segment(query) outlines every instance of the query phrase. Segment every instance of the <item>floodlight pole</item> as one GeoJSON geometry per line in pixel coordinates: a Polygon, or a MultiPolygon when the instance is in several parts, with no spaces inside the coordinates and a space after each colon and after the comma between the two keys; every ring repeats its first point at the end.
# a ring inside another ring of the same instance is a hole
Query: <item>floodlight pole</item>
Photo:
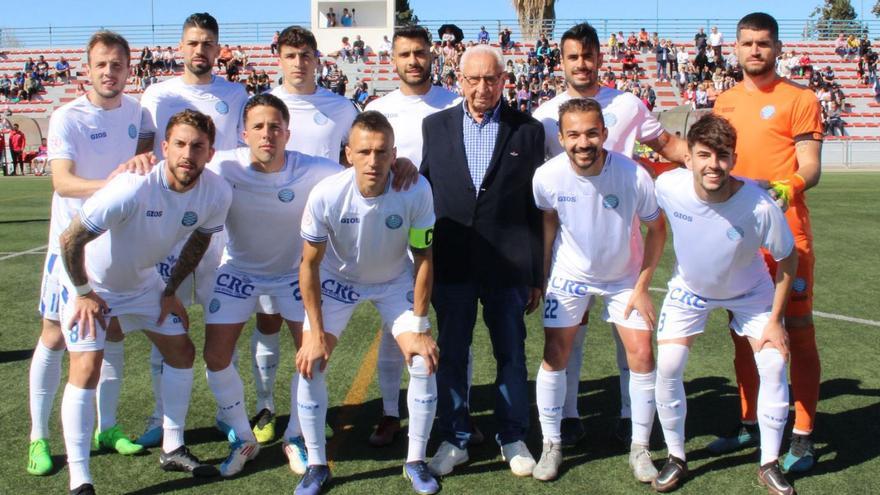
{"type": "Polygon", "coordinates": [[[155,33],[154,12],[154,0],[150,0],[151,20],[151,36],[152,42],[151,44],[155,45],[155,33]]]}

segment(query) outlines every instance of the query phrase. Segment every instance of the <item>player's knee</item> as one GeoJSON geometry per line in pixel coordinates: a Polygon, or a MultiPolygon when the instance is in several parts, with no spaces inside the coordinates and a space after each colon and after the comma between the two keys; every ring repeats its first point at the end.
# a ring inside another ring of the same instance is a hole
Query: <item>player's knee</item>
{"type": "Polygon", "coordinates": [[[232,353],[230,350],[224,349],[216,343],[210,344],[206,341],[203,356],[206,365],[210,371],[220,371],[229,367],[232,359],[232,353]]]}
{"type": "Polygon", "coordinates": [[[166,357],[165,361],[170,365],[176,368],[183,369],[187,369],[192,367],[195,359],[195,348],[192,342],[188,339],[182,339],[179,344],[175,343],[173,355],[166,357]]]}
{"type": "Polygon", "coordinates": [[[66,346],[59,322],[58,321],[43,319],[40,338],[40,342],[46,347],[54,351],[63,350],[66,346]]]}
{"type": "Polygon", "coordinates": [[[429,377],[430,375],[427,364],[422,356],[417,355],[412,358],[411,362],[408,366],[408,370],[410,375],[414,378],[423,379],[429,377]]]}
{"type": "Polygon", "coordinates": [[[630,369],[636,372],[646,372],[651,371],[654,367],[654,362],[653,349],[649,341],[647,344],[637,344],[634,349],[628,350],[627,355],[629,362],[630,369]]]}
{"type": "Polygon", "coordinates": [[[657,375],[663,379],[678,380],[682,379],[684,370],[686,365],[688,352],[687,347],[679,344],[664,344],[658,346],[657,375]]]}
{"type": "Polygon", "coordinates": [[[547,338],[545,341],[544,352],[544,368],[550,371],[558,371],[566,368],[571,352],[570,346],[567,346],[562,339],[547,338]]]}
{"type": "Polygon", "coordinates": [[[100,377],[100,372],[102,363],[102,359],[99,353],[95,352],[82,352],[75,356],[71,356],[69,371],[69,382],[74,385],[80,388],[95,388],[100,377]]]}
{"type": "Polygon", "coordinates": [[[782,381],[785,381],[786,363],[780,351],[774,347],[768,345],[755,354],[755,361],[762,380],[769,379],[779,380],[780,376],[782,381]]]}

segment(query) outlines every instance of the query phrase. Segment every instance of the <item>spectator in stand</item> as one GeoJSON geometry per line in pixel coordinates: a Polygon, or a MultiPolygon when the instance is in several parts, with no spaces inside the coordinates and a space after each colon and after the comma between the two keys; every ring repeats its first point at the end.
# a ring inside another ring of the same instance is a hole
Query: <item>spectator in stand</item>
{"type": "Polygon", "coordinates": [[[708,38],[708,46],[712,49],[714,57],[717,65],[721,65],[723,62],[722,48],[723,46],[723,35],[718,29],[716,25],[711,28],[711,32],[708,38]]]}
{"type": "Polygon", "coordinates": [[[356,35],[355,40],[352,44],[354,58],[355,62],[360,61],[366,61],[366,55],[365,44],[360,35],[356,35]]]}
{"type": "Polygon", "coordinates": [[[42,91],[43,89],[39,79],[36,74],[36,72],[32,72],[27,74],[25,78],[24,89],[24,98],[28,101],[32,101],[35,95],[42,91]]]}
{"type": "Polygon", "coordinates": [[[140,57],[139,65],[146,70],[150,70],[152,67],[154,61],[154,57],[152,51],[148,46],[144,46],[141,52],[140,57]]]}
{"type": "Polygon", "coordinates": [[[610,57],[613,60],[617,60],[619,57],[619,42],[615,33],[611,33],[607,43],[610,57]]]}
{"type": "Polygon", "coordinates": [[[28,73],[33,72],[36,68],[36,63],[33,58],[34,57],[28,57],[26,62],[24,63],[23,70],[24,73],[28,73]]]}
{"type": "Polygon", "coordinates": [[[555,97],[556,93],[555,88],[550,86],[549,81],[545,80],[542,84],[541,89],[538,94],[539,102],[541,104],[555,97]]]}
{"type": "Polygon", "coordinates": [[[271,80],[266,70],[264,69],[259,72],[256,78],[256,86],[255,90],[256,94],[261,94],[270,90],[271,86],[271,80]]]}
{"type": "Polygon", "coordinates": [[[169,45],[162,53],[162,61],[165,73],[169,75],[173,74],[176,70],[175,53],[174,49],[169,45]]]}
{"type": "Polygon", "coordinates": [[[68,61],[62,56],[59,60],[55,65],[54,78],[56,82],[62,82],[66,83],[70,77],[70,67],[68,61]]]}
{"type": "Polygon", "coordinates": [[[41,81],[49,81],[51,77],[49,70],[49,65],[46,61],[44,56],[40,55],[36,64],[35,70],[38,77],[41,81]]]}
{"type": "Polygon", "coordinates": [[[655,106],[657,97],[655,92],[651,85],[646,84],[642,92],[643,98],[645,102],[648,109],[653,111],[655,106]]]}
{"type": "Polygon", "coordinates": [[[847,135],[845,128],[846,124],[842,117],[840,108],[836,102],[832,101],[831,100],[829,108],[825,113],[825,119],[824,123],[826,135],[835,136],[839,135],[843,137],[847,135]]]}
{"type": "Polygon", "coordinates": [[[245,51],[241,45],[237,45],[233,52],[233,61],[243,69],[247,67],[248,63],[248,57],[245,51]]]}
{"type": "Polygon", "coordinates": [[[635,32],[631,32],[626,42],[626,48],[628,51],[637,50],[638,48],[638,39],[635,32]]]}
{"type": "Polygon", "coordinates": [[[695,93],[694,106],[695,109],[701,109],[708,108],[708,95],[706,87],[708,85],[704,82],[698,85],[695,93]]]}
{"type": "Polygon", "coordinates": [[[655,45],[655,54],[657,67],[656,78],[659,81],[668,81],[669,77],[667,70],[670,54],[669,49],[665,41],[662,40],[655,45]]]}
{"type": "Polygon", "coordinates": [[[366,81],[358,81],[355,85],[355,90],[353,94],[352,100],[357,106],[360,111],[363,111],[369,98],[368,86],[366,81]]]}
{"type": "Polygon", "coordinates": [[[854,34],[849,34],[847,41],[847,56],[852,57],[858,54],[860,42],[859,41],[854,34]]]}
{"type": "Polygon", "coordinates": [[[249,95],[253,96],[253,95],[257,94],[257,78],[256,71],[252,71],[248,76],[244,82],[245,88],[249,95]]]}
{"type": "Polygon", "coordinates": [[[705,83],[706,87],[707,101],[707,108],[713,108],[717,99],[718,95],[720,94],[720,90],[716,90],[713,84],[705,83]]]}
{"type": "Polygon", "coordinates": [[[9,134],[9,144],[12,160],[12,171],[11,175],[17,175],[17,171],[19,171],[21,175],[24,175],[24,170],[23,155],[26,144],[26,139],[24,133],[20,131],[18,123],[15,123],[9,134]]]}
{"type": "Polygon", "coordinates": [[[228,44],[225,44],[220,50],[217,60],[218,71],[225,68],[228,72],[230,64],[234,58],[233,53],[228,44]]]}
{"type": "Polygon", "coordinates": [[[353,17],[349,12],[348,8],[344,8],[340,21],[342,27],[353,27],[353,17]]]}
{"type": "Polygon", "coordinates": [[[511,31],[509,27],[505,27],[499,34],[499,43],[502,50],[506,52],[514,47],[514,43],[512,39],[512,35],[511,31]]]}
{"type": "Polygon", "coordinates": [[[679,70],[678,54],[679,54],[678,48],[676,46],[671,40],[666,40],[665,45],[667,49],[668,53],[667,62],[669,79],[672,79],[676,77],[679,70]]]}
{"type": "Polygon", "coordinates": [[[840,33],[836,39],[834,45],[834,49],[836,54],[842,59],[846,59],[848,55],[848,49],[847,40],[844,34],[840,33]]]}
{"type": "Polygon", "coordinates": [[[638,35],[638,48],[643,54],[652,48],[652,44],[651,44],[649,35],[646,31],[645,28],[641,28],[638,35]]]}
{"type": "Polygon", "coordinates": [[[4,101],[9,99],[12,88],[12,82],[8,74],[5,74],[0,81],[0,95],[3,95],[4,101]]]}
{"type": "Polygon", "coordinates": [[[682,45],[680,48],[676,48],[677,52],[676,57],[676,61],[678,66],[678,70],[681,71],[687,67],[689,63],[689,55],[688,50],[686,46],[682,45]]]}
{"type": "Polygon", "coordinates": [[[383,36],[383,41],[379,45],[377,50],[377,54],[379,58],[380,63],[384,60],[390,58],[392,50],[392,43],[388,39],[387,35],[383,36]]]}
{"type": "Polygon", "coordinates": [[[481,26],[477,38],[478,43],[481,44],[488,44],[490,36],[488,32],[485,27],[486,26],[481,26]]]}
{"type": "Polygon", "coordinates": [[[275,55],[278,49],[278,42],[280,34],[280,32],[276,30],[273,36],[272,41],[270,45],[270,53],[271,55],[275,55]]]}
{"type": "Polygon", "coordinates": [[[705,52],[707,48],[708,41],[708,37],[705,33],[703,28],[699,28],[698,32],[694,35],[694,46],[698,53],[701,51],[705,52]]]}
{"type": "Polygon", "coordinates": [[[827,65],[824,70],[819,71],[819,75],[822,82],[828,85],[834,83],[835,77],[835,73],[831,66],[827,65]]]}
{"type": "Polygon", "coordinates": [[[812,62],[809,54],[805,53],[800,57],[798,62],[800,74],[802,76],[808,73],[812,76],[813,70],[812,62]]]}
{"type": "Polygon", "coordinates": [[[859,41],[859,57],[863,56],[870,50],[871,46],[871,42],[869,38],[868,38],[867,29],[863,34],[859,41]]]}
{"type": "Polygon", "coordinates": [[[709,65],[709,61],[706,50],[698,50],[693,63],[697,76],[700,81],[704,81],[704,71],[709,65]]]}
{"type": "Polygon", "coordinates": [[[625,75],[637,75],[641,70],[638,65],[635,54],[634,50],[628,50],[624,57],[622,61],[622,68],[625,75]]]}
{"type": "Polygon", "coordinates": [[[715,90],[719,92],[723,90],[724,75],[722,69],[719,67],[717,67],[712,77],[712,86],[715,90]]]}
{"type": "Polygon", "coordinates": [[[354,56],[353,48],[350,42],[348,37],[342,37],[342,46],[337,54],[337,58],[341,58],[350,62],[353,62],[353,54],[354,56]]]}

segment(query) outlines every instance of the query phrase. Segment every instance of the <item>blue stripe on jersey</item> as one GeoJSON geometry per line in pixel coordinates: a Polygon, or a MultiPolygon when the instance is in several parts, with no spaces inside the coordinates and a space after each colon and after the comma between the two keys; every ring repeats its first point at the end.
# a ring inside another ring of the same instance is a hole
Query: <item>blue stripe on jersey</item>
{"type": "Polygon", "coordinates": [[[211,234],[220,232],[224,230],[224,226],[223,225],[219,225],[219,226],[212,228],[208,228],[200,227],[196,230],[201,233],[211,234]]]}
{"type": "Polygon", "coordinates": [[[315,236],[313,236],[304,232],[301,232],[301,236],[305,239],[309,241],[318,243],[322,242],[326,242],[328,240],[328,236],[319,237],[315,236]]]}
{"type": "Polygon", "coordinates": [[[660,216],[660,209],[658,208],[654,213],[646,217],[640,217],[640,219],[644,222],[648,222],[652,221],[656,219],[660,216]]]}
{"type": "Polygon", "coordinates": [[[106,230],[99,227],[92,222],[86,217],[83,214],[82,210],[80,210],[80,220],[83,226],[88,230],[94,234],[99,235],[103,234],[106,230]]]}

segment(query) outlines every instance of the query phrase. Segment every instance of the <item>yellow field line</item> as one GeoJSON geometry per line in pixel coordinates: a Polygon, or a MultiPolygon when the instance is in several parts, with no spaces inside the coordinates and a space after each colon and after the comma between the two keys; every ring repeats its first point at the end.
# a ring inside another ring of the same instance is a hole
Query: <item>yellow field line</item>
{"type": "MultiPolygon", "coordinates": [[[[355,416],[355,406],[363,403],[367,396],[368,389],[376,369],[378,354],[382,333],[381,327],[376,333],[368,350],[365,355],[342,404],[342,412],[336,419],[340,427],[327,446],[327,453],[328,459],[332,458],[335,452],[353,427],[353,420],[355,416]]],[[[334,468],[333,460],[327,460],[330,468],[334,468]]]]}

